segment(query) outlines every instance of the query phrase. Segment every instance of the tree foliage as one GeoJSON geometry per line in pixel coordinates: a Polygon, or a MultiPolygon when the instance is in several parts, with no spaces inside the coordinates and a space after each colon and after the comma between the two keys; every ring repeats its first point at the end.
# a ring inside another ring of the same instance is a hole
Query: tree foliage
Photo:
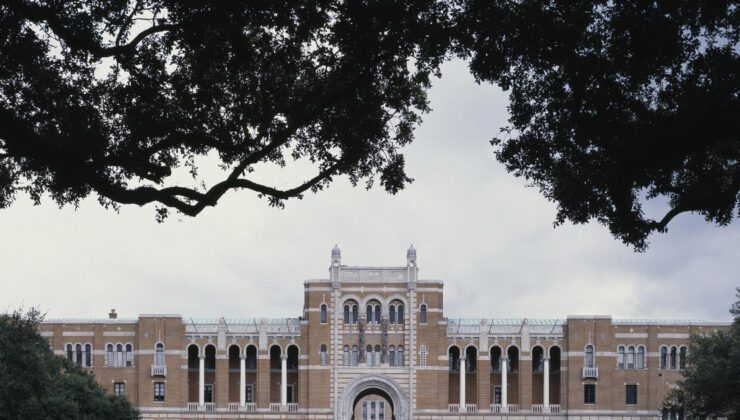
{"type": "Polygon", "coordinates": [[[59,204],[75,203],[95,191],[104,205],[160,203],[160,216],[165,216],[169,207],[191,216],[216,203],[229,189],[248,189],[268,198],[273,206],[310,190],[321,190],[337,175],[346,175],[355,184],[364,180],[369,187],[377,179],[388,192],[396,193],[409,182],[399,148],[409,143],[422,112],[429,110],[425,91],[448,46],[444,4],[432,0],[347,2],[332,0],[246,2],[224,1],[186,2],[168,0],[56,1],[7,0],[0,4],[0,207],[9,205],[17,192],[26,192],[37,202],[47,193],[59,204]],[[252,173],[258,163],[281,165],[300,159],[313,163],[316,175],[284,190],[258,182],[252,173]],[[217,157],[225,178],[207,186],[172,176],[183,170],[197,178],[199,157],[217,157]]]}
{"type": "Polygon", "coordinates": [[[670,393],[665,404],[674,409],[683,410],[688,417],[693,419],[726,418],[733,420],[740,419],[740,287],[736,294],[737,300],[729,311],[735,317],[730,329],[718,331],[707,335],[695,335],[691,337],[687,368],[684,372],[685,379],[678,383],[678,388],[670,393]]]}
{"type": "Polygon", "coordinates": [[[42,318],[38,310],[31,310],[24,314],[18,311],[11,314],[0,314],[0,398],[0,419],[29,420],[33,419],[66,420],[75,419],[98,420],[127,420],[138,419],[139,413],[125,397],[119,397],[108,394],[97,383],[92,375],[52,353],[47,340],[38,333],[38,326],[42,318]]]}
{"type": "Polygon", "coordinates": [[[664,232],[671,219],[684,212],[697,212],[710,222],[726,226],[740,209],[738,202],[740,187],[740,136],[737,125],[740,112],[740,8],[736,0],[703,1],[687,0],[655,1],[461,0],[458,18],[461,53],[471,58],[471,70],[478,80],[494,82],[511,91],[509,125],[493,141],[498,159],[515,175],[526,178],[558,206],[556,225],[568,221],[579,224],[595,220],[608,226],[614,236],[642,251],[651,232],[664,232]],[[668,204],[669,209],[658,218],[646,214],[643,204],[652,197],[668,204]]]}
{"type": "Polygon", "coordinates": [[[426,93],[443,60],[455,54],[468,60],[477,80],[495,83],[510,91],[510,123],[493,141],[498,158],[512,174],[528,179],[559,207],[555,223],[597,221],[608,226],[614,236],[642,251],[651,233],[664,231],[677,215],[691,211],[718,225],[728,225],[740,210],[740,149],[737,126],[740,109],[740,6],[737,0],[700,1],[680,0],[644,2],[563,0],[310,0],[257,2],[145,0],[84,1],[8,0],[0,3],[0,207],[9,206],[18,192],[28,193],[37,203],[45,193],[63,206],[95,193],[104,205],[157,203],[162,218],[170,208],[194,216],[233,189],[248,189],[268,198],[272,205],[324,188],[339,174],[369,187],[378,181],[393,194],[410,182],[400,149],[413,140],[413,130],[429,107],[426,93]],[[259,180],[260,164],[288,165],[294,160],[311,161],[317,173],[291,187],[279,188],[259,180]],[[205,181],[199,171],[206,156],[219,163],[224,179],[205,181]],[[652,199],[668,208],[656,217],[645,203],[652,199]],[[182,180],[183,171],[196,178],[182,180]]]}

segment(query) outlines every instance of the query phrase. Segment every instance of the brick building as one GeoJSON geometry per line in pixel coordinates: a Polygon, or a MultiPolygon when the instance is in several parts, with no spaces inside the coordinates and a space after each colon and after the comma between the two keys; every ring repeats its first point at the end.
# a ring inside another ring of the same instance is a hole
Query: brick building
{"type": "Polygon", "coordinates": [[[107,319],[65,319],[44,321],[41,328],[56,353],[92,370],[98,381],[112,393],[125,393],[147,418],[212,418],[361,419],[384,420],[522,417],[617,418],[658,418],[666,392],[679,380],[686,361],[687,341],[691,334],[714,331],[730,324],[687,321],[619,320],[606,316],[571,316],[566,319],[457,319],[444,317],[442,281],[419,279],[415,248],[408,249],[406,265],[394,267],[343,266],[339,248],[332,249],[329,279],[304,281],[304,305],[301,317],[274,319],[194,319],[168,314],[143,314],[135,319],[119,319],[113,310],[107,319]]]}

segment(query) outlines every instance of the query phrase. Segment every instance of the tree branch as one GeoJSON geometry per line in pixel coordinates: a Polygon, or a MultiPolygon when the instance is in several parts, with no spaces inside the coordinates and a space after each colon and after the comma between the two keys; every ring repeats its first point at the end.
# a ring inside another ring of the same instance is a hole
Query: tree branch
{"type": "Polygon", "coordinates": [[[252,154],[233,169],[225,180],[214,185],[205,193],[186,187],[169,187],[158,189],[152,186],[147,186],[130,189],[109,179],[106,175],[106,166],[86,160],[38,135],[31,127],[16,118],[11,112],[0,108],[0,127],[4,127],[7,132],[5,143],[12,156],[30,158],[38,167],[47,169],[61,175],[72,168],[89,186],[102,196],[119,203],[144,205],[156,201],[190,216],[198,215],[206,206],[215,206],[220,198],[230,189],[246,188],[278,200],[296,197],[334,175],[342,168],[349,166],[350,162],[347,158],[337,161],[306,182],[296,187],[286,190],[270,187],[239,177],[249,165],[258,162],[289,139],[292,130],[286,130],[283,136],[277,136],[261,150],[252,154]]]}
{"type": "Polygon", "coordinates": [[[699,211],[703,209],[697,206],[678,205],[667,212],[662,219],[658,222],[654,222],[650,224],[651,229],[660,232],[665,232],[667,225],[677,216],[681,213],[699,211]]]}
{"type": "Polygon", "coordinates": [[[90,183],[96,192],[107,198],[122,204],[131,204],[144,205],[154,202],[158,202],[175,209],[189,216],[195,216],[208,206],[215,206],[220,198],[230,189],[245,188],[276,199],[286,199],[295,197],[312,188],[333,175],[347,163],[338,161],[309,180],[298,186],[287,190],[282,190],[266,186],[243,178],[227,179],[213,186],[205,194],[186,187],[169,187],[158,189],[150,186],[127,189],[121,186],[103,182],[99,179],[90,183]]]}
{"type": "Polygon", "coordinates": [[[9,0],[5,3],[9,8],[34,23],[46,23],[52,31],[72,49],[87,51],[95,56],[100,58],[113,56],[128,53],[134,51],[137,45],[145,38],[153,34],[177,29],[178,25],[168,24],[151,26],[137,35],[127,44],[110,47],[105,47],[101,45],[95,40],[91,34],[82,35],[72,31],[65,26],[52,9],[33,4],[29,4],[21,0],[9,0]]]}

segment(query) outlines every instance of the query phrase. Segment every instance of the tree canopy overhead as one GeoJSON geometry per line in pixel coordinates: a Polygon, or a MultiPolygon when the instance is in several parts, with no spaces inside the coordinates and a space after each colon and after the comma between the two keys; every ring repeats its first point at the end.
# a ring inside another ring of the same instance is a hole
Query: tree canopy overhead
{"type": "Polygon", "coordinates": [[[471,70],[477,79],[497,83],[510,91],[510,124],[493,141],[498,159],[515,175],[526,178],[559,207],[555,222],[586,223],[594,219],[607,226],[614,236],[640,250],[646,248],[648,234],[665,231],[672,218],[684,212],[697,212],[710,222],[726,226],[739,211],[740,167],[740,6],[736,0],[704,1],[687,0],[649,1],[462,0],[458,23],[463,54],[471,58],[471,70]],[[647,215],[642,204],[651,197],[667,201],[669,209],[658,217],[647,215]]]}
{"type": "Polygon", "coordinates": [[[159,203],[162,217],[170,207],[191,216],[214,204],[229,189],[250,189],[268,198],[273,206],[310,190],[321,190],[337,175],[347,175],[354,184],[365,181],[370,185],[377,179],[388,192],[396,193],[408,182],[399,148],[413,140],[413,129],[428,106],[426,96],[430,75],[434,73],[447,49],[444,4],[430,0],[361,3],[330,0],[250,2],[216,1],[194,3],[166,0],[61,1],[8,0],[0,4],[0,207],[9,206],[17,192],[28,192],[37,203],[47,193],[59,204],[74,203],[95,191],[104,205],[159,203]],[[259,162],[286,165],[290,159],[307,159],[316,166],[316,175],[284,190],[255,182],[251,173],[259,162]],[[181,167],[198,176],[197,158],[216,153],[225,172],[224,179],[209,185],[177,183],[171,176],[181,167]]]}
{"type": "Polygon", "coordinates": [[[26,192],[37,202],[47,193],[59,204],[75,203],[93,193],[105,205],[157,203],[161,218],[172,208],[192,217],[233,189],[248,189],[268,198],[272,205],[324,188],[337,176],[348,176],[353,184],[378,182],[393,194],[410,182],[400,148],[412,141],[414,128],[429,108],[426,93],[442,62],[453,55],[469,60],[471,72],[479,81],[495,83],[510,91],[509,124],[493,141],[496,155],[510,173],[527,179],[559,207],[555,223],[599,221],[623,242],[643,251],[653,232],[664,232],[677,215],[691,211],[718,225],[728,225],[740,211],[740,143],[737,120],[740,116],[740,6],[737,0],[671,0],[648,2],[532,0],[308,0],[263,2],[143,0],[6,0],[0,4],[0,208],[10,205],[18,192],[26,192]],[[312,162],[315,175],[281,189],[258,181],[257,165],[266,163],[286,166],[294,159],[312,162]],[[205,183],[198,172],[203,156],[217,157],[224,178],[205,183]],[[656,217],[644,204],[653,198],[667,207],[656,217]],[[184,171],[195,177],[192,181],[176,176],[184,171]]]}

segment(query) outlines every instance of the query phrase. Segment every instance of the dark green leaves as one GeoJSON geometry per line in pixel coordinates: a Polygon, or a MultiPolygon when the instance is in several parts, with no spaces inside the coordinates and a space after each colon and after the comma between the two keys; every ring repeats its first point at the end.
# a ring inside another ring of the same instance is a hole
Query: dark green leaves
{"type": "Polygon", "coordinates": [[[598,2],[531,0],[511,1],[460,0],[458,18],[461,54],[471,57],[471,70],[478,79],[497,83],[511,91],[509,136],[495,139],[496,157],[515,175],[527,178],[558,206],[557,222],[586,223],[594,219],[607,226],[616,237],[640,250],[646,249],[649,234],[663,231],[677,214],[694,211],[717,225],[727,225],[737,212],[740,187],[740,141],[736,124],[740,113],[740,67],[738,26],[740,13],[737,2],[660,1],[656,2],[598,2]],[[645,215],[645,198],[660,198],[668,207],[660,217],[645,215]]]}
{"type": "Polygon", "coordinates": [[[24,314],[17,311],[11,314],[0,315],[0,375],[3,379],[0,383],[0,418],[5,419],[29,420],[34,419],[66,420],[71,419],[104,420],[138,420],[139,413],[126,398],[117,397],[106,393],[95,381],[93,376],[52,353],[48,341],[38,333],[38,327],[42,317],[38,311],[33,309],[24,314]]]}

